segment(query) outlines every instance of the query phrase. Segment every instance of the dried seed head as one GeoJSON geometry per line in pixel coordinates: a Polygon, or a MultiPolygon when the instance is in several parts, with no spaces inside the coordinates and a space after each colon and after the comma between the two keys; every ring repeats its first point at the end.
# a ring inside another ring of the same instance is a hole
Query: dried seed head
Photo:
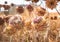
{"type": "Polygon", "coordinates": [[[22,6],[18,6],[17,11],[19,13],[23,13],[24,12],[24,8],[22,6]]]}
{"type": "Polygon", "coordinates": [[[46,6],[51,9],[55,8],[57,4],[57,1],[55,0],[46,0],[46,6]]]}
{"type": "Polygon", "coordinates": [[[27,8],[29,12],[32,12],[33,10],[33,6],[29,5],[28,4],[27,8]]]}

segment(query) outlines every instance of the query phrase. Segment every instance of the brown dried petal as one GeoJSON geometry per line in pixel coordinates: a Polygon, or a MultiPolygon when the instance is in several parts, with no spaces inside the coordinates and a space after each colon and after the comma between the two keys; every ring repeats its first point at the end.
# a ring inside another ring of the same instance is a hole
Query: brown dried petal
{"type": "Polygon", "coordinates": [[[27,8],[29,12],[33,11],[33,7],[30,5],[28,5],[27,8]]]}
{"type": "Polygon", "coordinates": [[[11,2],[11,6],[14,6],[13,2],[12,4],[11,2]]]}
{"type": "Polygon", "coordinates": [[[6,10],[10,8],[10,6],[8,5],[3,5],[4,9],[6,10]]]}
{"type": "Polygon", "coordinates": [[[57,20],[57,16],[56,17],[55,15],[54,20],[57,20]]]}
{"type": "Polygon", "coordinates": [[[4,23],[4,18],[3,20],[0,16],[0,25],[3,25],[4,23]]]}
{"type": "Polygon", "coordinates": [[[11,16],[6,16],[8,17],[4,17],[4,21],[8,23],[11,16]]]}
{"type": "Polygon", "coordinates": [[[23,13],[24,12],[24,8],[21,6],[20,5],[17,9],[18,14],[19,13],[23,13]]]}

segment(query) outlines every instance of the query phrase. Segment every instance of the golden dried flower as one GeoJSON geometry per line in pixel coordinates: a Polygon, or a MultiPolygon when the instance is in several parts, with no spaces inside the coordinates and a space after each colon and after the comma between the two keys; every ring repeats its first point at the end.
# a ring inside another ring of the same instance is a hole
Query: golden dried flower
{"type": "Polygon", "coordinates": [[[35,27],[37,31],[45,31],[47,29],[47,25],[46,22],[41,23],[37,24],[36,23],[35,27]],[[40,25],[41,24],[43,25],[40,25]]]}
{"type": "Polygon", "coordinates": [[[9,24],[16,28],[18,30],[20,30],[21,29],[23,25],[21,17],[19,15],[15,15],[15,16],[10,17],[9,22],[9,24]]]}
{"type": "Polygon", "coordinates": [[[15,28],[11,26],[7,26],[3,33],[4,34],[8,36],[14,35],[16,32],[16,28],[15,28]]]}
{"type": "Polygon", "coordinates": [[[24,25],[29,31],[31,28],[31,21],[30,20],[26,20],[24,24],[24,25]]]}
{"type": "Polygon", "coordinates": [[[44,16],[46,12],[46,9],[45,9],[41,7],[41,10],[38,11],[38,15],[40,16],[44,16]]]}
{"type": "Polygon", "coordinates": [[[57,4],[57,1],[55,0],[46,0],[46,6],[51,9],[55,8],[57,4]]]}
{"type": "Polygon", "coordinates": [[[39,17],[33,21],[35,22],[35,24],[34,22],[36,30],[38,31],[42,31],[46,30],[47,26],[47,24],[45,20],[44,21],[42,17],[39,17]],[[39,23],[37,19],[39,19],[40,21],[39,23]]]}

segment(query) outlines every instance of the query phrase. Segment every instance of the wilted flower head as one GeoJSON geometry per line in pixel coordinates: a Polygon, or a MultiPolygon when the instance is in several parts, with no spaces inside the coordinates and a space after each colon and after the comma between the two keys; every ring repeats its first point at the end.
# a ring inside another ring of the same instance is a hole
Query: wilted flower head
{"type": "Polygon", "coordinates": [[[55,8],[57,4],[57,1],[55,0],[46,0],[46,6],[51,9],[55,8]]]}
{"type": "Polygon", "coordinates": [[[30,13],[31,12],[33,11],[33,6],[29,5],[28,4],[27,9],[30,13]]]}
{"type": "Polygon", "coordinates": [[[16,16],[12,16],[9,20],[9,24],[14,25],[15,24],[19,24],[17,23],[21,22],[21,17],[18,15],[14,15],[16,16]]]}
{"type": "Polygon", "coordinates": [[[24,8],[22,6],[18,6],[17,11],[19,13],[23,13],[24,12],[24,8]]]}
{"type": "Polygon", "coordinates": [[[3,5],[4,9],[6,10],[10,8],[10,6],[8,5],[3,5]]]}
{"type": "Polygon", "coordinates": [[[46,11],[47,10],[41,7],[39,11],[38,10],[38,15],[43,16],[45,15],[46,11]]]}

